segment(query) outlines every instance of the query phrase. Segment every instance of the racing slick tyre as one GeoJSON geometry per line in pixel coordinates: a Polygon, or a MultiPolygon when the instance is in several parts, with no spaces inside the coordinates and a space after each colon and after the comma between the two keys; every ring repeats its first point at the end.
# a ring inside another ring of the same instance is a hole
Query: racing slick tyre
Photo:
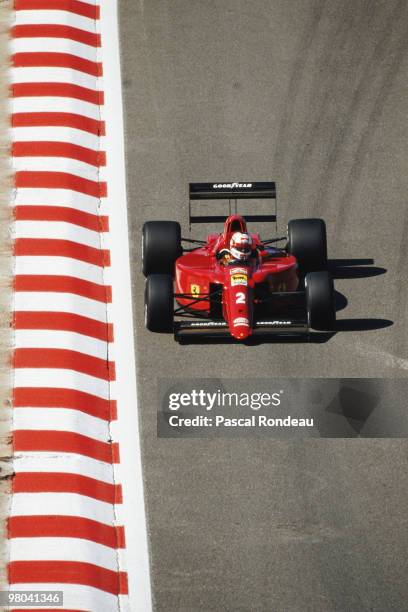
{"type": "Polygon", "coordinates": [[[173,274],[174,266],[176,259],[182,254],[181,239],[181,230],[179,222],[169,221],[149,221],[143,224],[142,237],[142,263],[143,273],[146,277],[152,274],[173,274]]]}
{"type": "Polygon", "coordinates": [[[301,274],[319,270],[325,270],[327,266],[327,248],[326,229],[325,222],[321,219],[298,219],[289,221],[288,226],[288,243],[287,248],[288,252],[295,256],[298,262],[301,274]]]}
{"type": "Polygon", "coordinates": [[[308,324],[313,329],[321,331],[333,331],[335,327],[336,316],[333,279],[329,273],[325,271],[307,273],[305,280],[306,303],[308,324]]]}
{"type": "Polygon", "coordinates": [[[173,331],[174,311],[174,305],[173,282],[172,276],[161,274],[156,274],[147,276],[145,287],[145,324],[147,329],[153,332],[168,333],[173,331]]]}

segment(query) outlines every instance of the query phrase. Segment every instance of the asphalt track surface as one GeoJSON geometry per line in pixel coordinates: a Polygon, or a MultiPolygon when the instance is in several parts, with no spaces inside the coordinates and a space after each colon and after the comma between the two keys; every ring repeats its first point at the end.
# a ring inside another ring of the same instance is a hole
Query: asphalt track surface
{"type": "Polygon", "coordinates": [[[142,441],[154,595],[157,610],[171,612],[219,610],[280,612],[405,610],[407,599],[407,446],[405,440],[310,440],[300,441],[236,440],[161,440],[156,437],[157,378],[357,377],[406,378],[408,372],[407,341],[408,188],[407,53],[408,6],[406,1],[218,0],[144,0],[121,4],[121,29],[128,183],[142,441]],[[149,219],[176,219],[187,233],[187,182],[222,180],[277,180],[281,230],[290,218],[322,216],[326,221],[339,310],[337,333],[324,343],[267,343],[257,346],[222,344],[177,345],[172,338],[146,332],[143,327],[143,278],[140,271],[140,228],[149,219]]]}

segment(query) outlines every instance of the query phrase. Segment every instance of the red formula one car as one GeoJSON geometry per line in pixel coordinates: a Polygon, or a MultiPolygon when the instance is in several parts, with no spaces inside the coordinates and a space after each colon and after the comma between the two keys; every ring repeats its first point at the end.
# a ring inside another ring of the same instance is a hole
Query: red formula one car
{"type": "Polygon", "coordinates": [[[311,330],[332,331],[335,325],[335,313],[333,281],[327,269],[326,227],[322,219],[299,219],[290,221],[285,236],[262,240],[259,234],[247,231],[247,222],[277,222],[275,182],[251,183],[190,183],[189,223],[211,223],[224,221],[223,232],[209,234],[205,241],[182,238],[180,224],[173,221],[149,221],[144,224],[142,248],[143,272],[146,277],[145,298],[145,325],[152,332],[174,332],[177,339],[192,335],[226,335],[242,341],[253,335],[307,333],[311,330]],[[225,215],[192,215],[193,201],[224,199],[234,202],[237,214],[237,199],[266,199],[274,199],[275,205],[273,214],[225,215]],[[281,249],[274,246],[282,242],[281,249]]]}

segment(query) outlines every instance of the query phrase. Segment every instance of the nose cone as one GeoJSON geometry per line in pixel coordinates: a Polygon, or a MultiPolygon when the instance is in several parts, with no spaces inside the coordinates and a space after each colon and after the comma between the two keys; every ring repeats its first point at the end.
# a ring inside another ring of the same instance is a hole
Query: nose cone
{"type": "Polygon", "coordinates": [[[230,331],[233,337],[238,340],[244,340],[250,336],[252,332],[248,319],[242,318],[239,320],[234,321],[230,331]]]}

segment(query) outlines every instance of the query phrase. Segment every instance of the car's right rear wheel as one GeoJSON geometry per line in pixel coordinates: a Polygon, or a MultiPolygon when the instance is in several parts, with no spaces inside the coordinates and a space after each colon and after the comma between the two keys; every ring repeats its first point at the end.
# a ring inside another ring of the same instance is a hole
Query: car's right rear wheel
{"type": "Polygon", "coordinates": [[[165,333],[169,333],[173,331],[174,319],[174,301],[173,280],[170,275],[158,274],[147,276],[145,287],[145,324],[147,329],[153,332],[165,333]]]}
{"type": "Polygon", "coordinates": [[[169,221],[149,221],[143,224],[142,237],[142,263],[143,273],[146,277],[152,274],[169,274],[173,275],[175,262],[178,257],[182,254],[181,239],[181,230],[179,222],[169,221]]]}
{"type": "Polygon", "coordinates": [[[310,328],[320,331],[334,331],[336,318],[334,286],[332,277],[328,272],[323,271],[308,273],[305,278],[306,305],[307,311],[308,324],[310,328]]]}

